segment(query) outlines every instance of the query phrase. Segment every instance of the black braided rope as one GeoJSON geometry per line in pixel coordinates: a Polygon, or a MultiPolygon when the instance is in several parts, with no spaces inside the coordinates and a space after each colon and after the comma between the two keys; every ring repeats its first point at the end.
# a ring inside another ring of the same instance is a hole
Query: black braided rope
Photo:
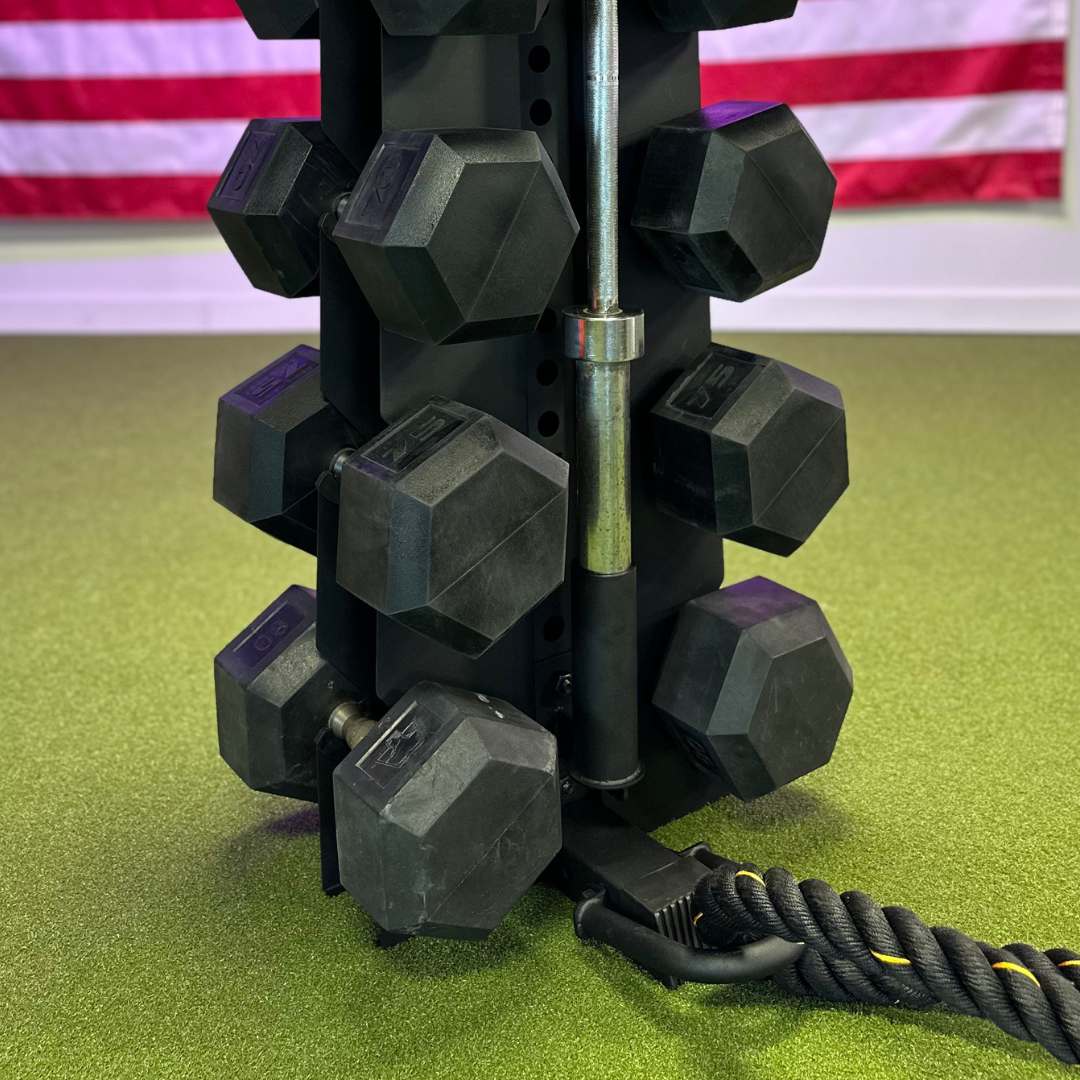
{"type": "Polygon", "coordinates": [[[866,894],[855,891],[838,894],[822,880],[796,881],[788,871],[776,867],[764,873],[751,864],[724,863],[702,879],[695,893],[698,933],[706,944],[723,947],[769,935],[808,945],[798,962],[774,976],[774,982],[787,992],[829,1000],[922,1008],[937,1006],[988,1020],[1015,1038],[1038,1043],[1065,1064],[1080,1064],[1080,955],[1061,949],[1044,952],[1022,943],[996,948],[948,927],[929,927],[903,907],[882,907],[866,894]]]}

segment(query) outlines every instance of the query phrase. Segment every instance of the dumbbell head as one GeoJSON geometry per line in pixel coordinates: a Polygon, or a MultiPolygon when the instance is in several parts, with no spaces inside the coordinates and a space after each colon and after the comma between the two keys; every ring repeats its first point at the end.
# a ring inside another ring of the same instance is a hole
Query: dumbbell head
{"type": "Polygon", "coordinates": [[[345,460],[341,471],[341,512],[337,580],[346,590],[384,614],[441,643],[470,656],[478,656],[564,580],[569,470],[566,462],[507,425],[473,408],[436,398],[420,410],[403,419],[345,460]]]}
{"type": "Polygon", "coordinates": [[[323,133],[320,123],[314,120],[260,120],[249,123],[209,203],[209,214],[241,267],[254,287],[290,298],[317,294],[319,278],[319,228],[323,216],[334,211],[338,201],[352,189],[357,173],[323,133]]]}
{"type": "Polygon", "coordinates": [[[797,0],[649,0],[652,9],[665,30],[669,32],[687,32],[725,29],[787,18],[793,15],[797,5],[797,0]]]}
{"type": "Polygon", "coordinates": [[[318,350],[300,345],[224,395],[219,401],[214,466],[214,499],[224,507],[273,536],[312,552],[314,548],[317,507],[314,483],[349,439],[344,419],[321,396],[318,350]]]}
{"type": "Polygon", "coordinates": [[[720,103],[659,126],[650,138],[633,217],[634,229],[674,278],[689,288],[729,300],[743,301],[811,269],[819,258],[832,209],[836,180],[815,144],[787,105],[752,102],[720,103]]]}
{"type": "Polygon", "coordinates": [[[384,329],[421,342],[454,343],[534,331],[562,273],[579,228],[559,178],[536,133],[523,131],[389,132],[380,139],[334,229],[334,239],[384,329]]]}
{"type": "Polygon", "coordinates": [[[819,606],[809,598],[762,578],[755,578],[693,600],[681,609],[653,700],[669,722],[678,741],[699,767],[723,779],[740,799],[762,796],[826,764],[831,756],[853,691],[852,672],[819,606]]]}
{"type": "Polygon", "coordinates": [[[548,4],[548,0],[371,0],[387,33],[393,35],[418,36],[495,34],[527,34],[535,30],[548,4]]]}
{"type": "Polygon", "coordinates": [[[394,706],[335,770],[333,781],[340,872],[343,885],[380,927],[392,933],[449,937],[481,937],[493,930],[554,857],[562,844],[556,742],[553,735],[508,703],[430,683],[420,683],[394,706]]]}
{"type": "Polygon", "coordinates": [[[262,792],[310,800],[316,799],[314,739],[337,704],[356,697],[355,688],[320,657],[315,644],[315,594],[309,590],[293,585],[217,655],[214,668],[220,755],[248,786],[262,792]]]}
{"type": "Polygon", "coordinates": [[[778,361],[720,345],[712,345],[690,370],[676,382],[651,412],[654,488],[659,504],[673,515],[725,537],[783,556],[792,553],[807,539],[849,485],[845,410],[840,392],[834,385],[778,361]]]}
{"type": "Polygon", "coordinates": [[[319,33],[318,0],[237,0],[239,8],[256,35],[262,39],[288,39],[317,38],[319,33]]]}

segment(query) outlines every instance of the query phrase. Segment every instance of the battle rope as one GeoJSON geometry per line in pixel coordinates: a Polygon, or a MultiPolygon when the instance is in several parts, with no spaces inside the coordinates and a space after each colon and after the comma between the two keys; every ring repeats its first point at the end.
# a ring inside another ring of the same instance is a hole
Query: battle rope
{"type": "Polygon", "coordinates": [[[985,1018],[1019,1040],[1037,1042],[1065,1064],[1080,1064],[1080,954],[1058,949],[1044,952],[1022,943],[995,948],[947,927],[928,927],[907,908],[882,907],[861,891],[838,893],[818,879],[799,882],[787,871],[776,867],[763,874],[755,865],[725,862],[701,880],[694,895],[695,924],[703,943],[721,948],[768,935],[807,944],[798,962],[774,975],[773,982],[789,993],[837,1001],[924,1008],[939,1005],[967,1015],[985,1018]]]}

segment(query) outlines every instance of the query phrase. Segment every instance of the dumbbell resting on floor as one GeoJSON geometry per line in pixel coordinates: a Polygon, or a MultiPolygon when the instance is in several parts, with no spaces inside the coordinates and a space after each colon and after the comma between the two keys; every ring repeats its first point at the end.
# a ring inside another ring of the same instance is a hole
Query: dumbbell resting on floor
{"type": "Polygon", "coordinates": [[[210,215],[253,286],[291,298],[318,292],[320,231],[332,237],[384,329],[420,342],[448,344],[530,332],[536,328],[567,261],[579,227],[555,167],[535,132],[497,129],[388,132],[381,137],[359,176],[314,120],[254,120],[247,127],[209,203],[210,215]]]}
{"type": "Polygon", "coordinates": [[[351,748],[335,771],[333,784],[341,883],[382,929],[398,934],[479,938],[492,930],[541,873],[561,847],[561,816],[555,736],[507,702],[425,681],[413,687],[387,712],[359,700],[355,689],[321,658],[315,648],[315,597],[311,591],[293,585],[217,656],[215,667],[219,744],[222,756],[248,786],[261,791],[308,799],[315,798],[315,737],[326,725],[351,748]]]}
{"type": "Polygon", "coordinates": [[[369,441],[359,439],[321,395],[318,351],[300,345],[219,399],[213,495],[222,506],[273,535],[311,551],[314,546],[317,480],[328,469],[340,477],[341,505],[336,576],[344,588],[382,613],[465,655],[479,656],[564,581],[569,474],[568,463],[501,421],[460,403],[434,398],[369,441]]]}

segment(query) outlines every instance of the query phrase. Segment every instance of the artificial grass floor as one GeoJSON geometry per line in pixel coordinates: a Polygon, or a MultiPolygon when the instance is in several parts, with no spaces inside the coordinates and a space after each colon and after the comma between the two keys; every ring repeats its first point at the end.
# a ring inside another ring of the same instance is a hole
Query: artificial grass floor
{"type": "MultiPolygon", "coordinates": [[[[733,1080],[1059,1076],[1062,1066],[970,1018],[790,1001],[766,986],[666,992],[611,953],[575,941],[566,900],[535,889],[487,943],[413,942],[386,953],[371,946],[368,921],[348,899],[321,896],[312,812],[247,790],[216,757],[210,658],[289,582],[313,583],[312,561],[263,537],[209,501],[215,397],[292,343],[287,341],[128,340],[0,340],[0,543],[6,637],[0,651],[0,822],[0,1077],[364,1077],[433,1077],[733,1080]]],[[[834,337],[754,339],[750,344],[840,383],[848,401],[853,487],[801,553],[786,561],[730,546],[729,582],[762,571],[821,600],[856,672],[856,698],[830,767],[749,807],[726,801],[661,830],[673,846],[705,838],[719,851],[870,893],[994,942],[1080,947],[1080,509],[1080,341],[834,337]]]]}

